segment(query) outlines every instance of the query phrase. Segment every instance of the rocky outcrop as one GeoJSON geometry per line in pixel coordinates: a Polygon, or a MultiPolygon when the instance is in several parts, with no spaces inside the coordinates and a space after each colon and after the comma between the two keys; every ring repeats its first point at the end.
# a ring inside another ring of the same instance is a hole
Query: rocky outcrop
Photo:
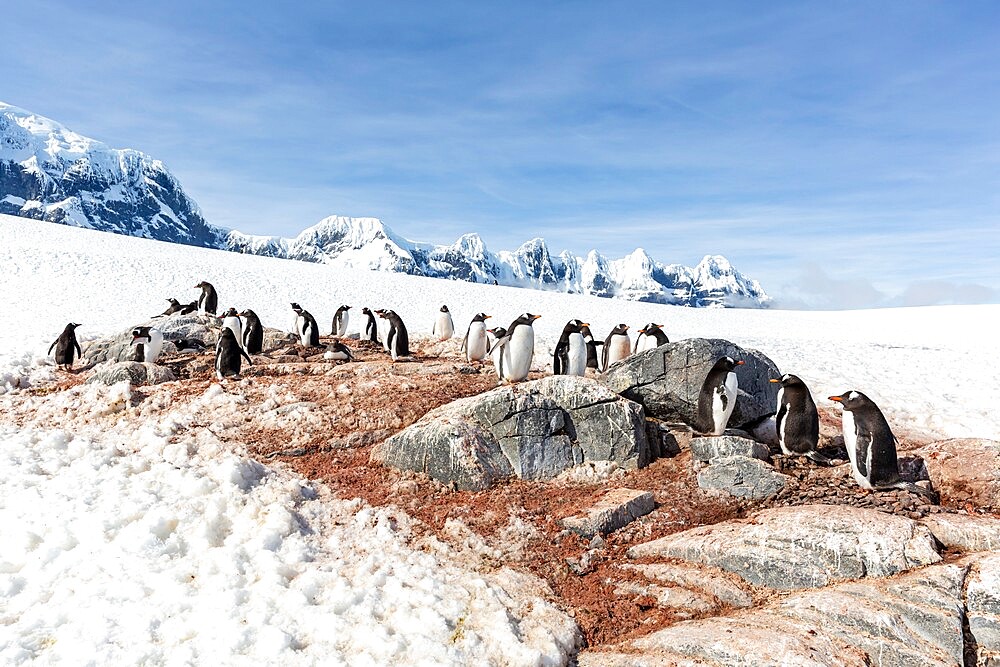
{"type": "Polygon", "coordinates": [[[585,461],[614,461],[627,468],[643,467],[649,462],[649,455],[643,411],[639,405],[621,398],[593,379],[567,376],[552,376],[543,379],[500,388],[442,406],[429,412],[417,422],[373,448],[371,461],[402,469],[423,472],[440,481],[455,484],[462,489],[484,489],[505,478],[546,479],[585,461]]]}
{"type": "Polygon", "coordinates": [[[168,368],[151,363],[128,361],[122,361],[108,365],[98,370],[87,380],[87,384],[94,383],[113,385],[126,380],[133,386],[160,384],[164,382],[173,381],[177,379],[173,372],[168,368]]]}
{"type": "Polygon", "coordinates": [[[559,522],[566,528],[582,536],[589,537],[599,534],[608,534],[623,527],[636,519],[652,512],[655,506],[652,492],[621,488],[609,491],[597,502],[578,514],[563,519],[559,522]]]}
{"type": "Polygon", "coordinates": [[[698,396],[704,381],[715,362],[721,357],[727,355],[746,363],[736,369],[740,392],[728,425],[735,428],[748,428],[775,412],[778,385],[770,383],[769,379],[781,377],[776,365],[762,353],[755,350],[745,350],[726,340],[693,338],[662,345],[652,350],[633,355],[613,366],[603,374],[602,379],[612,390],[642,405],[650,416],[666,421],[681,421],[697,429],[698,396]]]}
{"type": "Polygon", "coordinates": [[[991,667],[1000,666],[1000,554],[995,552],[969,559],[971,569],[966,583],[965,596],[969,628],[973,646],[970,647],[976,656],[976,664],[991,667]]]}
{"type": "Polygon", "coordinates": [[[764,510],[749,520],[735,520],[689,530],[633,547],[627,553],[634,558],[676,558],[717,567],[737,574],[750,583],[778,590],[791,590],[824,586],[847,579],[886,576],[940,561],[934,539],[927,527],[909,519],[876,511],[843,506],[808,505],[764,510]]]}
{"type": "Polygon", "coordinates": [[[762,444],[746,438],[727,435],[722,436],[693,438],[690,443],[692,458],[698,461],[708,462],[713,459],[734,456],[748,457],[765,461],[769,460],[770,456],[769,449],[762,444]]]}
{"type": "Polygon", "coordinates": [[[736,455],[712,459],[709,465],[699,471],[697,476],[699,488],[722,491],[736,497],[758,500],[774,497],[785,487],[789,477],[778,472],[771,466],[756,458],[736,455]]]}
{"type": "Polygon", "coordinates": [[[920,522],[928,527],[936,539],[946,547],[967,552],[990,551],[988,550],[1000,551],[1000,520],[986,517],[979,517],[950,513],[938,513],[923,518],[920,522]]]}
{"type": "Polygon", "coordinates": [[[1000,513],[1000,441],[987,439],[971,438],[946,440],[932,443],[912,453],[923,458],[926,463],[934,488],[940,492],[943,500],[959,504],[967,502],[1000,513]]]}

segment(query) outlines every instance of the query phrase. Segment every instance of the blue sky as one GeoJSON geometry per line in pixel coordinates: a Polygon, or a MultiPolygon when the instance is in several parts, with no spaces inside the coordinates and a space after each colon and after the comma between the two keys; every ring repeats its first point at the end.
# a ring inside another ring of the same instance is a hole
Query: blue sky
{"type": "Polygon", "coordinates": [[[542,235],[554,248],[619,256],[641,245],[660,261],[694,264],[706,253],[722,253],[785,304],[842,307],[1000,299],[1000,4],[992,2],[736,3],[603,2],[449,3],[207,3],[182,0],[169,3],[25,2],[5,7],[0,53],[0,98],[115,146],[137,148],[165,161],[213,223],[252,233],[290,235],[328,215],[378,216],[406,238],[445,243],[474,230],[496,251],[542,235]]]}

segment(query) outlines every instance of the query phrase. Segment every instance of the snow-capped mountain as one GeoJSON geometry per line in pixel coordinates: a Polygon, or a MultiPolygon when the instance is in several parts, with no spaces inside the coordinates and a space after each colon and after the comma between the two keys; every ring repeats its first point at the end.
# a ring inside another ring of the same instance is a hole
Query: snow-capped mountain
{"type": "Polygon", "coordinates": [[[0,213],[140,237],[245,253],[350,267],[470,281],[681,305],[763,307],[771,301],[757,282],[736,271],[722,256],[707,256],[695,267],[658,263],[641,248],[621,259],[611,260],[593,250],[583,258],[567,252],[552,256],[544,239],[531,239],[514,251],[490,251],[478,234],[465,234],[449,246],[408,241],[375,218],[328,217],[293,238],[254,236],[213,226],[204,220],[198,207],[160,161],[133,149],[116,149],[68,130],[58,122],[0,102],[0,213]]]}
{"type": "Polygon", "coordinates": [[[102,143],[75,133],[56,122],[0,101],[0,212],[58,223],[142,237],[215,248],[225,234],[204,220],[196,203],[185,194],[179,183],[159,160],[132,149],[113,149],[102,143]]]}

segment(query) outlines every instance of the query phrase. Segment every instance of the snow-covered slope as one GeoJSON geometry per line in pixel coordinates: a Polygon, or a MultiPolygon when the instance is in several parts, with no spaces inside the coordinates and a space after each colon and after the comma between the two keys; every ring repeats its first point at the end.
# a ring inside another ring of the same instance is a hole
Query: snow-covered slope
{"type": "Polygon", "coordinates": [[[532,239],[514,251],[490,252],[478,234],[466,234],[449,246],[413,242],[400,237],[378,219],[330,216],[291,239],[250,235],[218,228],[205,221],[195,203],[161,162],[133,149],[115,149],[69,130],[54,120],[0,102],[0,213],[9,214],[114,233],[265,256],[450,279],[507,285],[690,306],[765,306],[771,301],[759,284],[738,272],[721,256],[706,256],[696,268],[658,263],[640,249],[620,260],[608,260],[593,250],[585,259],[566,252],[552,257],[544,239],[532,239]]]}
{"type": "Polygon", "coordinates": [[[223,235],[219,229],[206,223],[194,201],[185,194],[179,183],[159,160],[132,149],[113,149],[102,143],[78,134],[49,119],[0,102],[0,212],[52,222],[128,235],[217,248],[223,235]]]}

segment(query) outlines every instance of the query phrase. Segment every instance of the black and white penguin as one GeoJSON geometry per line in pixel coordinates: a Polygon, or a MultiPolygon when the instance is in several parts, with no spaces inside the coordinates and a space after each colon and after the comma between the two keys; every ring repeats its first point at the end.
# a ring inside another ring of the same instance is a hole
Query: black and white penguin
{"type": "Polygon", "coordinates": [[[224,314],[218,316],[218,318],[222,320],[222,327],[231,329],[238,342],[242,343],[243,337],[243,325],[239,315],[235,308],[230,307],[224,314]]]}
{"type": "Polygon", "coordinates": [[[347,335],[347,330],[349,319],[349,311],[352,307],[348,305],[342,305],[337,310],[333,318],[332,325],[332,336],[342,337],[347,335]]]}
{"type": "Polygon", "coordinates": [[[491,357],[498,379],[502,380],[501,367],[502,367],[501,358],[503,353],[503,349],[498,343],[505,338],[507,334],[507,329],[501,326],[486,330],[491,335],[493,339],[490,343],[488,353],[491,357]]]}
{"type": "Polygon", "coordinates": [[[619,323],[611,332],[606,339],[604,345],[602,370],[605,371],[613,364],[628,357],[631,352],[631,342],[628,332],[628,326],[623,323],[619,323]]]}
{"type": "Polygon", "coordinates": [[[74,352],[77,357],[82,357],[82,352],[74,331],[81,325],[77,323],[68,323],[62,332],[54,342],[50,345],[47,354],[51,354],[55,347],[55,353],[54,358],[58,367],[65,367],[65,370],[70,370],[74,362],[74,352]]]}
{"type": "Polygon", "coordinates": [[[875,403],[863,393],[853,390],[837,396],[832,396],[828,399],[840,403],[843,408],[843,435],[854,478],[862,488],[876,490],[894,488],[903,489],[932,497],[932,493],[913,484],[900,480],[896,447],[897,441],[884,415],[875,403]]]}
{"type": "Polygon", "coordinates": [[[186,338],[183,338],[172,341],[174,344],[178,352],[201,352],[207,347],[205,343],[198,339],[186,338]]]}
{"type": "Polygon", "coordinates": [[[157,360],[162,350],[163,340],[162,332],[157,328],[145,326],[135,328],[132,332],[133,338],[131,345],[136,348],[133,361],[153,363],[157,360]]]}
{"type": "Polygon", "coordinates": [[[497,347],[501,348],[500,365],[498,372],[501,379],[508,382],[519,382],[525,380],[530,372],[534,349],[534,337],[533,322],[542,316],[525,312],[513,321],[506,331],[506,335],[497,341],[497,347]]]}
{"type": "Polygon", "coordinates": [[[406,357],[410,355],[407,329],[398,314],[391,310],[379,311],[380,316],[387,320],[389,327],[385,335],[385,343],[394,361],[401,357],[406,357]]]}
{"type": "Polygon", "coordinates": [[[663,325],[653,323],[649,323],[644,328],[640,329],[634,345],[634,352],[637,353],[656,348],[661,345],[669,343],[668,337],[662,330],[663,325]]]}
{"type": "Polygon", "coordinates": [[[179,303],[180,302],[173,298],[168,298],[167,301],[171,304],[164,312],[159,315],[154,316],[154,318],[158,317],[169,316],[179,312],[184,309],[185,306],[179,303]]]}
{"type": "Polygon", "coordinates": [[[388,340],[388,332],[391,325],[385,315],[390,311],[387,309],[377,309],[373,312],[378,316],[377,324],[378,323],[379,334],[381,338],[384,351],[389,353],[390,351],[388,340]]]}
{"type": "Polygon", "coordinates": [[[306,346],[318,347],[320,345],[319,338],[319,327],[314,317],[297,303],[291,303],[291,306],[296,316],[295,322],[296,332],[299,336],[301,345],[306,346]]]}
{"type": "Polygon", "coordinates": [[[198,301],[193,301],[187,304],[183,304],[181,308],[178,312],[182,315],[192,314],[198,310],[198,301]]]}
{"type": "Polygon", "coordinates": [[[599,346],[603,346],[604,342],[596,341],[591,331],[589,326],[585,326],[580,330],[583,336],[587,347],[587,368],[592,368],[599,371],[599,366],[600,356],[597,349],[599,346]]]}
{"type": "Polygon", "coordinates": [[[248,363],[252,365],[252,361],[243,349],[233,330],[228,327],[223,327],[216,349],[215,367],[218,380],[228,377],[238,377],[241,371],[242,361],[244,357],[248,363]]]}
{"type": "Polygon", "coordinates": [[[574,318],[565,325],[554,351],[553,358],[553,375],[565,375],[584,376],[587,368],[587,346],[582,333],[582,328],[590,325],[574,318]]]}
{"type": "Polygon", "coordinates": [[[324,354],[324,359],[339,361],[354,361],[353,355],[350,349],[343,343],[339,341],[333,341],[328,346],[324,354]]]}
{"type": "Polygon", "coordinates": [[[699,393],[698,406],[698,427],[701,432],[714,435],[722,435],[735,406],[738,393],[738,383],[735,368],[746,363],[742,360],[736,361],[728,355],[717,360],[708,374],[699,393]]]}
{"type": "Polygon", "coordinates": [[[263,327],[258,315],[252,310],[246,309],[239,314],[245,321],[242,340],[243,346],[248,354],[261,354],[263,345],[263,327]]]}
{"type": "Polygon", "coordinates": [[[485,320],[492,317],[483,313],[477,313],[470,323],[463,341],[461,349],[466,355],[467,361],[480,361],[486,358],[488,351],[489,343],[487,339],[487,332],[485,320]]]}
{"type": "Polygon", "coordinates": [[[777,399],[776,430],[781,450],[785,455],[796,456],[806,456],[819,463],[830,464],[831,460],[816,451],[819,439],[819,421],[817,408],[806,384],[796,375],[786,374],[780,379],[771,379],[770,383],[780,383],[777,399]]]}
{"type": "Polygon", "coordinates": [[[201,314],[209,314],[214,315],[217,313],[218,297],[216,290],[210,283],[203,281],[194,286],[203,290],[198,300],[198,308],[201,314]]]}
{"type": "Polygon", "coordinates": [[[369,308],[365,307],[361,311],[367,318],[363,333],[360,340],[365,340],[376,343],[379,343],[378,324],[374,314],[369,308]]]}
{"type": "Polygon", "coordinates": [[[447,305],[442,305],[437,316],[432,329],[432,335],[439,340],[443,341],[452,338],[454,334],[454,325],[452,317],[447,305]]]}

